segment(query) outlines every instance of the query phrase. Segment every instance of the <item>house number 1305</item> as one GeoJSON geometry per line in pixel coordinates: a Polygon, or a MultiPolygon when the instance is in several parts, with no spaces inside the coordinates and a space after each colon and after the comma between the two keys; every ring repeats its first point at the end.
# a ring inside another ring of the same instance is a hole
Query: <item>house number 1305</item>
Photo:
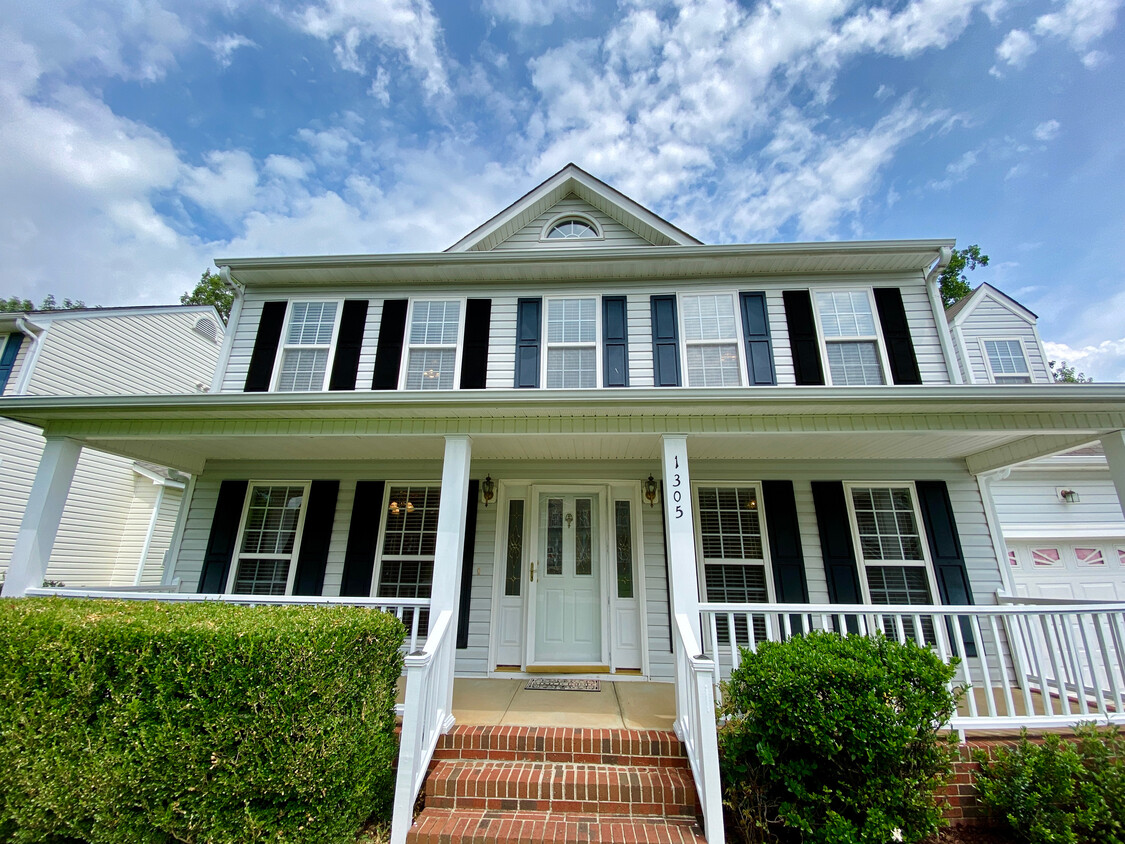
{"type": "MultiPolygon", "coordinates": [[[[682,482],[680,474],[676,473],[673,477],[672,488],[673,486],[672,498],[674,505],[674,518],[678,520],[684,517],[684,511],[681,504],[682,498],[682,490],[680,489],[682,482]]],[[[678,455],[674,455],[674,468],[679,469],[679,460],[678,455]]]]}

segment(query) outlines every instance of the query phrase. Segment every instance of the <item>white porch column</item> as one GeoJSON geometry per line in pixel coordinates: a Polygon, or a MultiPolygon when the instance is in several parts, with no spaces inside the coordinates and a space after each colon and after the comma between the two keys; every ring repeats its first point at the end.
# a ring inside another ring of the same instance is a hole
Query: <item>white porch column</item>
{"type": "Polygon", "coordinates": [[[14,547],[3,588],[3,597],[23,596],[29,588],[36,588],[42,585],[81,450],[80,444],[67,438],[47,437],[14,547]]]}
{"type": "Polygon", "coordinates": [[[662,437],[663,455],[663,503],[667,528],[667,553],[670,576],[669,590],[673,616],[681,613],[686,616],[698,643],[702,642],[699,608],[699,598],[694,523],[688,465],[686,435],[670,434],[662,437]]]}
{"type": "Polygon", "coordinates": [[[447,609],[454,610],[453,626],[455,630],[457,606],[460,590],[463,546],[466,526],[466,515],[472,439],[467,436],[447,436],[445,440],[445,448],[435,549],[435,557],[431,595],[431,617],[447,609]]]}
{"type": "Polygon", "coordinates": [[[1123,514],[1125,514],[1125,431],[1116,431],[1101,438],[1101,442],[1105,451],[1111,477],[1114,484],[1123,514]]]}

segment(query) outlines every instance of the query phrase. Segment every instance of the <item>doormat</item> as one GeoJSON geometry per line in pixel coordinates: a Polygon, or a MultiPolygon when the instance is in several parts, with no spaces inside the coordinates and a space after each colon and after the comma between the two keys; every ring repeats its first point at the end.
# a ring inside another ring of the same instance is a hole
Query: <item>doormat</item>
{"type": "Polygon", "coordinates": [[[600,680],[535,678],[528,681],[525,686],[525,690],[575,691],[590,692],[600,692],[600,680]]]}

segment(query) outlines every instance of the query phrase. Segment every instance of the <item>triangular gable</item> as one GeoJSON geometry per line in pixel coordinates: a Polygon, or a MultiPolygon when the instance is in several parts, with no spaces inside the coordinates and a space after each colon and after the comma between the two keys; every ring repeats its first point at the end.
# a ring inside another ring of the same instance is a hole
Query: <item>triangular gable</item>
{"type": "Polygon", "coordinates": [[[965,322],[976,309],[985,301],[991,301],[1010,311],[1013,315],[1021,319],[1030,325],[1035,325],[1038,319],[1037,315],[1006,294],[987,283],[982,283],[979,287],[950,307],[946,312],[947,321],[955,325],[960,325],[965,322]]]}
{"type": "Polygon", "coordinates": [[[450,252],[487,251],[494,249],[572,194],[653,245],[663,246],[684,245],[702,245],[699,241],[618,191],[571,163],[444,251],[450,252]]]}

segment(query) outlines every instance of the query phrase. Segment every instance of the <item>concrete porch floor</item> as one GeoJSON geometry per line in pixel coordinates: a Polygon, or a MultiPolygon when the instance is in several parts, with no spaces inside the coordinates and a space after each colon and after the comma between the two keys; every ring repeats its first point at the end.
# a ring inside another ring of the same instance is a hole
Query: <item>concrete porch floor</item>
{"type": "Polygon", "coordinates": [[[670,683],[620,682],[601,680],[600,692],[526,690],[527,679],[488,679],[458,678],[454,680],[453,713],[458,724],[484,726],[541,726],[672,730],[675,714],[674,686],[670,683]]]}

